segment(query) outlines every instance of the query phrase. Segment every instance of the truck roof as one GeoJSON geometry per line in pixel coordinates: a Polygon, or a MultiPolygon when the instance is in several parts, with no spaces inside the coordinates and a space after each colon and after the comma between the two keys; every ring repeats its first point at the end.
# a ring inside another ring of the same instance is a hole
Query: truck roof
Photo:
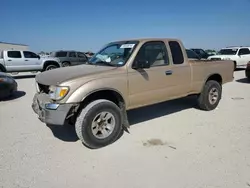
{"type": "Polygon", "coordinates": [[[180,42],[181,40],[174,38],[129,38],[131,39],[121,40],[117,40],[112,42],[118,42],[131,41],[135,41],[144,42],[158,40],[168,40],[169,42],[169,40],[173,41],[177,41],[180,42]]]}
{"type": "Polygon", "coordinates": [[[249,46],[228,46],[230,47],[221,48],[223,49],[227,49],[240,48],[250,48],[249,46]]]}

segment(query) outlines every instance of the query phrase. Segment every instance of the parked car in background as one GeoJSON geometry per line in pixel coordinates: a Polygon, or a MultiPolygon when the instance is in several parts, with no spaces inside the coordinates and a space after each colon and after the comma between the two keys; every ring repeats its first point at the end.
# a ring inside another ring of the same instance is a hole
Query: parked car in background
{"type": "Polygon", "coordinates": [[[191,50],[192,50],[197,54],[199,55],[201,59],[206,59],[210,56],[207,52],[202,49],[196,48],[191,48],[191,50]]]}
{"type": "Polygon", "coordinates": [[[202,58],[192,50],[190,49],[186,49],[187,56],[189,60],[199,60],[202,58]]]}
{"type": "Polygon", "coordinates": [[[88,58],[85,53],[77,51],[55,51],[50,54],[51,57],[55,57],[60,59],[61,62],[63,67],[79,65],[84,64],[88,62],[88,58]]]}
{"type": "Polygon", "coordinates": [[[222,48],[218,53],[218,55],[211,56],[207,59],[216,60],[230,60],[234,61],[235,70],[237,68],[246,68],[247,63],[250,61],[250,47],[228,47],[226,48],[222,48]]]}
{"type": "Polygon", "coordinates": [[[89,58],[93,57],[94,55],[94,53],[92,52],[85,52],[86,56],[89,58]]]}
{"type": "Polygon", "coordinates": [[[58,58],[46,57],[41,57],[35,53],[30,51],[24,51],[10,50],[0,51],[0,72],[17,72],[15,73],[22,72],[45,71],[61,67],[60,61],[58,58]]]}
{"type": "Polygon", "coordinates": [[[245,74],[249,81],[250,81],[250,63],[249,61],[245,70],[245,74]]]}
{"type": "Polygon", "coordinates": [[[129,123],[127,117],[127,110],[129,110],[191,95],[197,96],[197,103],[200,109],[207,111],[214,110],[219,103],[222,95],[222,85],[233,80],[233,61],[210,61],[204,60],[190,61],[187,56],[184,46],[180,40],[174,39],[155,38],[153,39],[140,39],[117,41],[112,42],[108,44],[92,57],[86,65],[64,68],[41,73],[36,76],[36,84],[37,92],[34,96],[32,106],[34,111],[42,122],[52,125],[62,126],[66,123],[74,126],[78,137],[84,144],[91,148],[98,148],[103,147],[114,142],[121,134],[124,128],[129,128],[129,123]]]}
{"type": "Polygon", "coordinates": [[[18,84],[17,86],[17,82],[14,79],[14,78],[7,74],[2,72],[0,72],[0,100],[7,98],[14,94],[17,90],[18,84]]]}
{"type": "Polygon", "coordinates": [[[209,56],[216,55],[217,55],[217,52],[216,51],[206,50],[206,52],[209,56]]]}

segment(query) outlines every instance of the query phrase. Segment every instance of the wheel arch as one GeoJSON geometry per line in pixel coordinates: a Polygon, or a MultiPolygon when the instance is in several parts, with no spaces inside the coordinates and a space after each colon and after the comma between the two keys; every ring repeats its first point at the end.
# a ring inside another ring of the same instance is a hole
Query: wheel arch
{"type": "Polygon", "coordinates": [[[218,73],[213,73],[215,74],[210,74],[207,78],[205,82],[205,85],[208,81],[212,80],[217,81],[221,86],[223,82],[222,76],[218,73]]]}
{"type": "Polygon", "coordinates": [[[45,61],[43,65],[43,70],[45,70],[47,66],[52,65],[56,65],[54,66],[60,67],[60,64],[58,62],[49,60],[47,61],[45,61]]]}
{"type": "Polygon", "coordinates": [[[83,108],[87,106],[87,105],[95,100],[101,99],[105,99],[110,101],[116,104],[121,110],[123,117],[123,124],[125,127],[129,127],[129,124],[126,111],[126,102],[123,96],[120,92],[115,89],[111,88],[101,88],[103,89],[98,89],[88,93],[85,97],[83,97],[80,103],[74,108],[73,108],[69,114],[69,116],[71,116],[70,114],[74,113],[73,117],[72,115],[71,124],[74,123],[77,117],[83,108]]]}
{"type": "Polygon", "coordinates": [[[87,104],[93,101],[93,100],[100,99],[104,99],[109,100],[113,102],[120,107],[120,104],[118,103],[124,103],[122,104],[126,105],[125,100],[121,93],[115,89],[111,88],[101,88],[103,89],[98,89],[93,91],[89,93],[82,99],[81,103],[87,104]]]}

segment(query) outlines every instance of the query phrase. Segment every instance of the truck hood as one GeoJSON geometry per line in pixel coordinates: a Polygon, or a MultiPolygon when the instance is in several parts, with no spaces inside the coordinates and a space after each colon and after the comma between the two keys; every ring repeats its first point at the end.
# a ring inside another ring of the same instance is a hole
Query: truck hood
{"type": "Polygon", "coordinates": [[[36,77],[36,81],[41,84],[46,85],[58,85],[64,82],[79,78],[80,77],[81,77],[98,74],[112,70],[117,69],[117,67],[102,66],[90,65],[79,65],[77,66],[67,67],[59,68],[47,71],[44,72],[37,75],[36,77]]]}

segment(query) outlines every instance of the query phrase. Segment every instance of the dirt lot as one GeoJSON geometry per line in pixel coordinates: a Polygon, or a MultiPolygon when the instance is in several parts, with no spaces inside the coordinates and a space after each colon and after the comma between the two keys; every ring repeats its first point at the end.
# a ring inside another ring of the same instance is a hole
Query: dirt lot
{"type": "Polygon", "coordinates": [[[130,134],[126,133],[115,143],[102,149],[96,150],[87,149],[78,141],[73,129],[57,127],[48,127],[41,123],[31,109],[32,98],[35,91],[33,76],[17,78],[20,91],[15,99],[0,102],[0,187],[9,188],[25,187],[36,188],[57,188],[65,187],[69,188],[86,187],[144,188],[162,187],[177,188],[223,188],[250,187],[250,117],[249,113],[250,101],[250,85],[244,78],[244,71],[236,71],[234,83],[226,84],[223,88],[223,98],[218,108],[211,112],[204,112],[194,108],[194,101],[189,98],[174,101],[129,112],[129,116],[131,124],[130,134]]]}

